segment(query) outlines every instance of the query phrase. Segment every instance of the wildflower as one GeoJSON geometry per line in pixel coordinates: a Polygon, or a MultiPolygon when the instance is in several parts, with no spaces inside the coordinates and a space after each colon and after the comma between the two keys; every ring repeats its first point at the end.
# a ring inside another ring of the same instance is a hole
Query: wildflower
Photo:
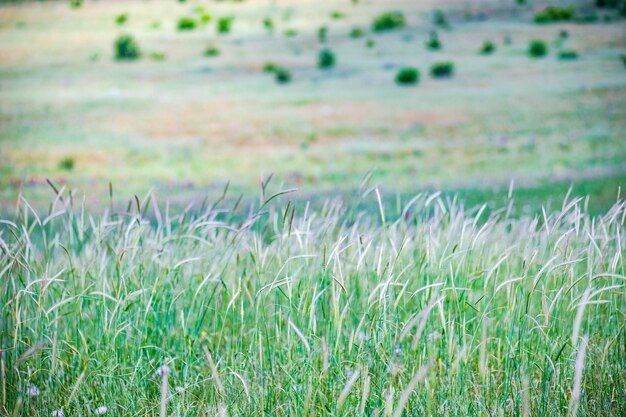
{"type": "Polygon", "coordinates": [[[185,392],[185,388],[181,386],[177,386],[175,389],[177,393],[181,393],[185,392]]]}
{"type": "Polygon", "coordinates": [[[394,347],[394,356],[400,356],[400,355],[402,352],[402,345],[399,344],[394,347]]]}
{"type": "Polygon", "coordinates": [[[52,417],[65,417],[65,415],[62,409],[60,409],[52,412],[52,417]]]}
{"type": "Polygon", "coordinates": [[[361,331],[360,331],[358,335],[358,338],[360,342],[364,342],[366,339],[366,337],[365,332],[361,331]]]}
{"type": "Polygon", "coordinates": [[[38,395],[39,395],[40,391],[39,390],[36,386],[32,385],[28,388],[27,393],[27,395],[30,397],[34,397],[38,395]]]}
{"type": "Polygon", "coordinates": [[[102,415],[106,413],[108,409],[106,406],[99,406],[95,411],[96,414],[98,415],[102,415]]]}

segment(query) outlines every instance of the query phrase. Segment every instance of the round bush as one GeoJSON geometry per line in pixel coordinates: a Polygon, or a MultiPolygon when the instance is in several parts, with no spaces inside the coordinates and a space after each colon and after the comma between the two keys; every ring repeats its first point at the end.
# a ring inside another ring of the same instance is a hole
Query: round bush
{"type": "Polygon", "coordinates": [[[290,82],[292,77],[290,71],[285,68],[279,67],[274,70],[275,78],[276,82],[280,84],[285,84],[290,82]]]}
{"type": "Polygon", "coordinates": [[[178,31],[188,31],[193,30],[195,29],[197,24],[195,20],[193,18],[189,17],[183,17],[178,20],[177,27],[178,31]]]}
{"type": "Polygon", "coordinates": [[[140,49],[137,43],[132,36],[128,35],[120,35],[115,41],[114,45],[115,59],[118,60],[135,60],[141,57],[141,53],[140,49]]]}
{"type": "Polygon", "coordinates": [[[540,58],[546,56],[548,52],[548,47],[545,41],[539,40],[533,40],[529,43],[528,54],[533,58],[540,58]]]}
{"type": "Polygon", "coordinates": [[[372,23],[372,31],[379,32],[386,31],[406,26],[406,20],[403,13],[398,11],[389,11],[375,17],[372,23]]]}
{"type": "Polygon", "coordinates": [[[215,57],[220,55],[220,49],[215,46],[211,45],[205,49],[204,54],[205,57],[215,57]]]}
{"type": "Polygon", "coordinates": [[[495,44],[488,40],[483,43],[483,44],[480,50],[479,51],[480,54],[485,55],[489,55],[496,51],[495,50],[495,44]]]}
{"type": "Polygon", "coordinates": [[[128,14],[126,13],[124,13],[117,16],[116,15],[115,21],[117,25],[123,25],[127,22],[128,18],[128,14]]]}
{"type": "Polygon", "coordinates": [[[217,32],[221,34],[225,34],[230,33],[234,19],[233,17],[223,17],[217,20],[217,32]]]}
{"type": "Polygon", "coordinates": [[[397,72],[395,80],[397,84],[402,85],[414,85],[418,83],[420,78],[420,73],[418,69],[413,67],[404,67],[397,72]]]}
{"type": "Polygon", "coordinates": [[[331,49],[325,48],[319,52],[318,57],[318,67],[321,69],[327,69],[331,68],[335,66],[335,55],[331,49]]]}
{"type": "Polygon", "coordinates": [[[365,36],[365,31],[363,28],[359,27],[355,27],[351,29],[350,36],[352,38],[361,38],[365,36]]]}
{"type": "Polygon", "coordinates": [[[438,50],[442,49],[442,45],[441,41],[440,41],[437,33],[433,31],[430,35],[428,40],[425,43],[427,49],[432,50],[438,50]]]}
{"type": "Polygon", "coordinates": [[[430,68],[430,73],[433,78],[451,78],[454,74],[454,64],[451,62],[435,62],[430,68]]]}

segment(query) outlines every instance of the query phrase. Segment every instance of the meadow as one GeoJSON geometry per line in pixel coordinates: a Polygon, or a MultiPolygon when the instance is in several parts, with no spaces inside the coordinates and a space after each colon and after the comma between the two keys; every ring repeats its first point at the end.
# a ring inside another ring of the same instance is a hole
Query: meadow
{"type": "Polygon", "coordinates": [[[624,4],[617,1],[429,0],[53,1],[0,1],[0,416],[390,416],[626,416],[626,199],[626,32],[624,4]]]}
{"type": "Polygon", "coordinates": [[[530,415],[621,416],[626,410],[626,360],[624,260],[626,205],[622,200],[601,216],[589,216],[584,198],[570,198],[551,214],[511,218],[507,207],[485,216],[485,206],[469,209],[438,194],[418,194],[393,211],[382,205],[378,188],[363,188],[361,198],[378,202],[378,215],[370,215],[340,200],[329,200],[319,211],[287,200],[288,194],[265,187],[255,206],[233,206],[222,201],[175,215],[150,195],[126,212],[105,210],[97,216],[59,196],[48,215],[39,217],[24,199],[14,221],[2,220],[2,345],[2,411],[7,415],[225,416],[232,415],[309,416],[530,415]]]}

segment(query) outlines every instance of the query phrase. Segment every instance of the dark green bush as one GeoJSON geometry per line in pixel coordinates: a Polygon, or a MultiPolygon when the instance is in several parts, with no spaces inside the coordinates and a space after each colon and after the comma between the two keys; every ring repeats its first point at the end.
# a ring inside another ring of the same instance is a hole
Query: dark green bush
{"type": "Polygon", "coordinates": [[[209,45],[205,50],[203,54],[206,57],[215,57],[220,55],[220,49],[213,45],[209,45]]]}
{"type": "Polygon", "coordinates": [[[129,35],[120,35],[115,41],[114,45],[115,59],[118,60],[135,60],[140,58],[141,54],[140,49],[137,43],[133,37],[129,35]]]}
{"type": "Polygon", "coordinates": [[[318,35],[318,40],[320,43],[324,43],[327,41],[328,29],[326,26],[323,26],[318,29],[317,37],[318,35]]]}
{"type": "Polygon", "coordinates": [[[438,9],[433,12],[433,24],[434,24],[443,28],[449,28],[449,23],[447,17],[443,11],[438,9]]]}
{"type": "Polygon", "coordinates": [[[190,17],[183,17],[178,20],[177,27],[177,29],[181,31],[185,31],[194,30],[197,25],[196,20],[190,17]]]}
{"type": "Polygon", "coordinates": [[[353,38],[361,38],[365,36],[365,31],[363,28],[359,27],[355,27],[351,29],[350,33],[350,37],[353,38]]]}
{"type": "Polygon", "coordinates": [[[74,159],[71,157],[64,157],[58,164],[58,168],[62,170],[69,171],[73,170],[75,163],[74,159]]]}
{"type": "Polygon", "coordinates": [[[218,19],[217,24],[217,32],[221,34],[225,34],[230,33],[234,19],[233,17],[222,17],[218,19]]]}
{"type": "Polygon", "coordinates": [[[528,53],[530,57],[535,58],[540,58],[546,56],[548,52],[548,47],[545,41],[541,40],[532,40],[529,44],[528,53]]]}
{"type": "Polygon", "coordinates": [[[318,67],[321,69],[327,69],[331,68],[335,66],[335,55],[331,49],[325,48],[319,52],[318,57],[318,67]]]}
{"type": "Polygon", "coordinates": [[[285,84],[290,82],[292,78],[290,71],[285,68],[281,67],[279,67],[274,70],[275,78],[276,82],[280,84],[285,84]]]}
{"type": "Polygon", "coordinates": [[[397,84],[402,85],[413,85],[418,83],[420,79],[420,73],[418,69],[413,67],[406,67],[399,69],[396,75],[395,80],[397,84]]]}
{"type": "Polygon", "coordinates": [[[559,52],[558,57],[559,60],[563,60],[565,61],[578,59],[578,54],[576,51],[570,50],[564,50],[559,52]]]}
{"type": "Polygon", "coordinates": [[[480,50],[479,49],[479,53],[483,55],[487,55],[491,54],[496,51],[495,50],[495,44],[488,40],[483,43],[483,44],[480,50]]]}
{"type": "Polygon", "coordinates": [[[430,68],[430,75],[434,78],[451,78],[454,74],[454,64],[451,62],[437,62],[432,64],[430,68]]]}
{"type": "Polygon", "coordinates": [[[626,65],[626,55],[621,55],[621,57],[620,57],[625,67],[626,65]]]}
{"type": "Polygon", "coordinates": [[[372,30],[376,32],[381,32],[403,27],[406,25],[406,20],[403,13],[399,11],[389,11],[375,17],[372,23],[372,30]]]}
{"type": "Polygon", "coordinates": [[[126,23],[128,19],[128,14],[126,13],[124,13],[117,16],[116,16],[115,20],[116,24],[121,26],[122,25],[126,23]]]}
{"type": "Polygon", "coordinates": [[[430,50],[438,50],[442,49],[442,45],[441,41],[440,41],[437,33],[433,31],[430,35],[428,40],[425,43],[426,47],[430,50]]]}
{"type": "Polygon", "coordinates": [[[549,6],[544,9],[536,13],[533,20],[537,23],[546,23],[562,21],[568,21],[573,19],[575,15],[575,11],[573,7],[563,7],[549,6]]]}

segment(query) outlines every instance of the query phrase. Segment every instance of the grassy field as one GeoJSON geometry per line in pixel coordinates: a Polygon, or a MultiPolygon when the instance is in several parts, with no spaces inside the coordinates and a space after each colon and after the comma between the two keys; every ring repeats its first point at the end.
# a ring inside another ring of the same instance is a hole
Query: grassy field
{"type": "MultiPolygon", "coordinates": [[[[533,15],[545,2],[529,1],[527,5],[491,0],[473,2],[397,1],[327,2],[299,1],[194,2],[156,1],[123,1],[89,2],[75,10],[63,2],[42,2],[0,6],[0,205],[8,212],[21,191],[34,204],[45,204],[53,197],[44,179],[87,193],[93,207],[107,198],[109,180],[125,198],[144,194],[152,186],[160,196],[186,203],[193,195],[219,193],[229,179],[233,190],[247,193],[255,191],[261,175],[275,174],[287,187],[298,187],[304,194],[327,194],[356,188],[364,175],[373,168],[373,178],[394,192],[412,193],[422,190],[492,190],[515,180],[518,187],[533,189],[554,182],[572,182],[601,179],[607,193],[615,195],[626,171],[624,134],[626,121],[626,69],[619,56],[626,51],[626,27],[623,20],[535,25],[533,15]],[[113,59],[113,40],[122,33],[134,36],[143,52],[142,60],[120,63],[113,59]],[[387,10],[402,10],[408,26],[386,33],[371,32],[373,17],[387,10]],[[422,73],[419,85],[405,88],[394,84],[397,69],[415,65],[422,73]],[[198,5],[210,13],[214,20],[191,31],[176,30],[178,18],[187,16],[199,20],[198,5]],[[279,86],[262,68],[268,61],[290,69],[293,82],[279,86]],[[428,76],[431,63],[450,60],[456,65],[454,78],[439,80],[428,76]],[[316,68],[317,52],[325,46],[336,53],[336,67],[325,71],[316,68]],[[531,60],[526,50],[531,39],[543,39],[549,46],[548,56],[531,60]],[[231,34],[216,34],[216,19],[234,16],[231,34]],[[431,23],[434,8],[445,10],[450,28],[441,28],[431,23]],[[444,47],[438,51],[427,50],[424,43],[435,29],[444,47]],[[493,54],[487,56],[477,53],[487,39],[497,46],[493,54]],[[557,54],[565,49],[578,52],[578,60],[561,61],[557,54]],[[275,29],[272,35],[260,24],[264,18],[273,18],[275,29]],[[320,27],[328,27],[328,41],[320,44],[317,34],[320,27]],[[220,56],[206,57],[202,54],[211,44],[220,50],[220,56]],[[355,26],[364,29],[365,37],[354,39],[348,35],[355,26]],[[164,62],[149,59],[154,51],[165,54],[164,62]],[[116,25],[116,17],[126,12],[128,19],[122,26],[116,25]],[[333,10],[345,14],[342,19],[332,19],[333,10]],[[72,160],[72,170],[62,162],[72,160]],[[376,44],[366,48],[368,38],[376,44]]],[[[555,2],[576,5],[581,14],[608,13],[592,7],[592,2],[555,2]]]]}
{"type": "Polygon", "coordinates": [[[567,21],[535,23],[548,1],[350,0],[143,1],[99,0],[72,7],[65,1],[0,2],[0,416],[387,416],[626,416],[626,200],[626,24],[618,9],[597,8],[594,1],[549,1],[574,13],[567,21]],[[137,60],[115,60],[114,44],[120,35],[130,35],[142,51],[137,60]],[[388,11],[401,11],[407,25],[384,32],[373,31],[372,19],[388,11]],[[395,81],[400,68],[419,69],[419,82],[403,86],[395,81]],[[444,61],[454,64],[452,77],[433,78],[430,66],[444,61]],[[544,57],[529,56],[529,45],[540,39],[548,49],[544,57]],[[233,18],[230,33],[218,33],[220,18],[233,18]],[[317,68],[322,49],[335,66],[317,68]],[[197,25],[193,30],[178,30],[181,17],[197,25]],[[478,52],[488,40],[496,48],[488,54],[478,52]],[[291,76],[290,82],[276,82],[281,71],[291,76]],[[443,47],[433,51],[434,31],[443,47]],[[282,70],[264,71],[270,63],[282,70]]]}
{"type": "MultiPolygon", "coordinates": [[[[98,216],[58,200],[47,216],[38,217],[24,199],[14,222],[3,221],[0,283],[2,326],[2,411],[7,415],[60,416],[101,414],[123,416],[328,415],[332,416],[513,415],[623,416],[626,411],[626,359],[624,258],[626,204],[622,201],[600,216],[588,216],[581,198],[563,201],[561,208],[540,218],[527,216],[511,218],[505,208],[487,216],[483,209],[469,209],[436,195],[423,194],[403,203],[398,214],[381,206],[373,216],[331,199],[320,210],[286,201],[288,197],[269,193],[269,187],[254,207],[238,208],[222,203],[174,216],[154,198],[139,203],[127,213],[106,211],[98,216]]],[[[379,201],[377,188],[362,198],[379,201]]]]}

